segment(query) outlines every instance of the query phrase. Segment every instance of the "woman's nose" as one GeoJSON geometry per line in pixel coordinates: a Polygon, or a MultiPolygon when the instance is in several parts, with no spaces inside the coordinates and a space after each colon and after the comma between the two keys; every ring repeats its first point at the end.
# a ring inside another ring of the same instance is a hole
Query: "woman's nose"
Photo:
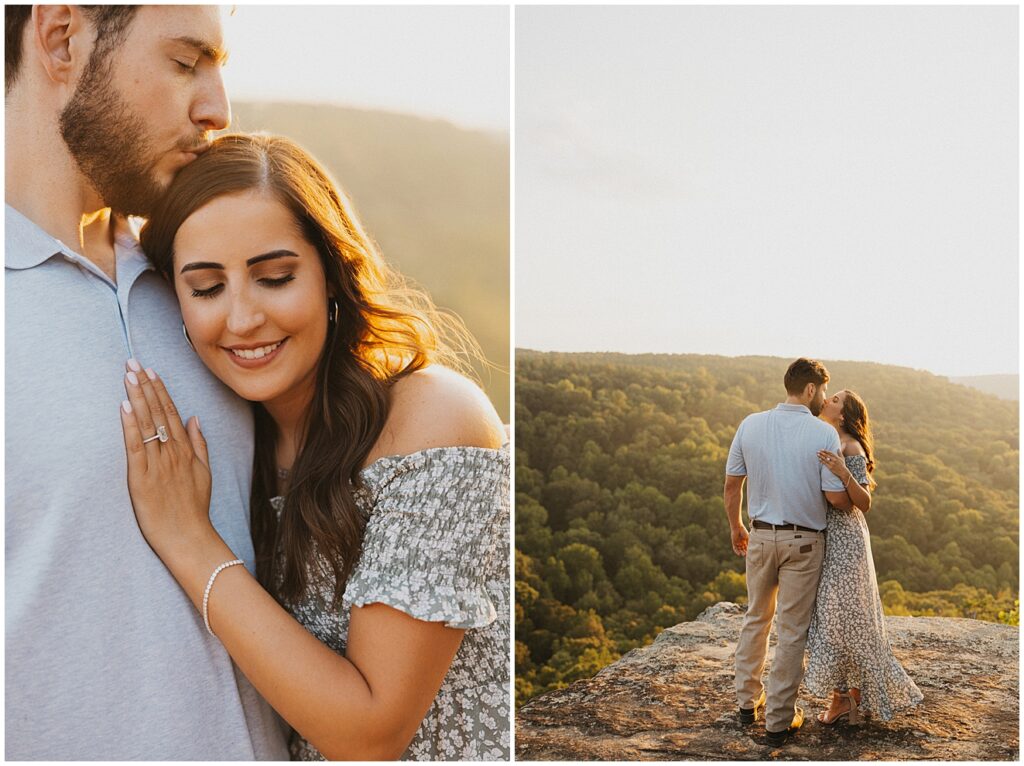
{"type": "Polygon", "coordinates": [[[255,302],[243,296],[238,296],[232,302],[227,321],[227,329],[233,334],[239,336],[246,336],[260,328],[265,323],[265,317],[259,305],[255,302]]]}

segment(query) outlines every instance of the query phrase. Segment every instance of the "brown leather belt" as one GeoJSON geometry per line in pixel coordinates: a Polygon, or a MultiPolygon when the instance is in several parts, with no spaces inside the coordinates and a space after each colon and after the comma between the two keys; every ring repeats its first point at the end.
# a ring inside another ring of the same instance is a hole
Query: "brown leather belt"
{"type": "Polygon", "coordinates": [[[760,529],[787,530],[788,531],[803,531],[817,533],[823,532],[826,530],[819,530],[794,524],[774,525],[758,520],[753,520],[752,523],[753,527],[760,529]]]}

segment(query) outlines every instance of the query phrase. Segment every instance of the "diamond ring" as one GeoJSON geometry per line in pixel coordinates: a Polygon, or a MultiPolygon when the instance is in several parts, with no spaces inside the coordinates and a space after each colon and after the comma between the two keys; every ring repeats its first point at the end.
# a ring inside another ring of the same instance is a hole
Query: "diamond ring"
{"type": "Polygon", "coordinates": [[[166,427],[161,425],[157,427],[157,432],[153,435],[144,439],[142,443],[144,444],[157,439],[162,443],[169,441],[169,436],[167,432],[166,427]]]}

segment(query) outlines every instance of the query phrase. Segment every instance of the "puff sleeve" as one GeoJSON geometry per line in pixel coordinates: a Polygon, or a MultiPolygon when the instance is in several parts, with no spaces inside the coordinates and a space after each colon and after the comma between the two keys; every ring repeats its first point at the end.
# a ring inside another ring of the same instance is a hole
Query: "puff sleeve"
{"type": "Polygon", "coordinates": [[[854,480],[859,484],[866,486],[870,484],[867,472],[867,460],[865,456],[861,455],[852,455],[845,458],[846,464],[854,480]]]}
{"type": "Polygon", "coordinates": [[[508,524],[509,450],[457,447],[431,449],[374,463],[365,479],[372,487],[373,503],[365,531],[360,558],[346,586],[345,600],[351,607],[381,602],[420,620],[445,623],[449,627],[465,629],[485,627],[496,619],[496,611],[485,582],[496,556],[508,557],[508,550],[500,546],[502,524],[508,524]]]}

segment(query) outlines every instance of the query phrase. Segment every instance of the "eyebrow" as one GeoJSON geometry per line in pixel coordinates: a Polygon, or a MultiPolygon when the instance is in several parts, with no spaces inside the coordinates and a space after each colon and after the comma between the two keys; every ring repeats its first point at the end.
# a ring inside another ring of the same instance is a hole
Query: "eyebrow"
{"type": "Polygon", "coordinates": [[[189,46],[199,51],[204,55],[220,66],[224,66],[227,62],[229,55],[228,51],[222,48],[200,39],[185,35],[172,38],[172,40],[189,46]]]}
{"type": "MultiPolygon", "coordinates": [[[[298,254],[288,250],[276,250],[249,258],[246,262],[247,268],[265,261],[286,257],[299,258],[298,254]]],[[[224,269],[223,264],[206,261],[198,261],[186,264],[180,269],[179,274],[183,274],[189,271],[208,269],[224,269]]]]}

